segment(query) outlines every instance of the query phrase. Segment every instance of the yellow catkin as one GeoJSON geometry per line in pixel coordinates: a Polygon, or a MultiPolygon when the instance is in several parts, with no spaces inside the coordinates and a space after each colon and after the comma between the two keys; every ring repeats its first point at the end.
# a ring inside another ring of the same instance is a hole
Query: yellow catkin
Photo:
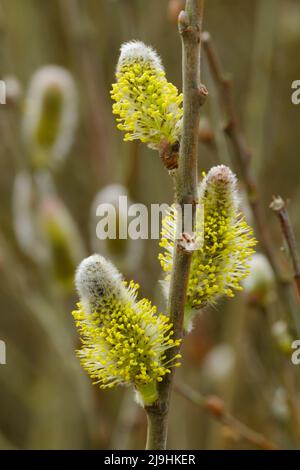
{"type": "Polygon", "coordinates": [[[124,141],[131,141],[137,139],[148,144],[150,148],[158,149],[161,142],[165,141],[171,145],[178,141],[180,136],[182,113],[182,94],[179,94],[177,88],[166,80],[165,74],[159,58],[154,50],[141,42],[132,42],[124,44],[121,48],[121,53],[116,75],[117,83],[113,84],[111,94],[112,98],[115,102],[113,106],[113,112],[117,117],[118,129],[125,132],[124,141]]]}
{"type": "MultiPolygon", "coordinates": [[[[221,165],[211,169],[207,176],[205,176],[199,187],[199,204],[196,228],[196,239],[200,240],[198,248],[193,255],[187,294],[187,312],[191,309],[199,309],[207,304],[214,304],[220,296],[233,297],[235,291],[242,290],[241,281],[246,278],[249,273],[249,265],[256,241],[253,237],[253,231],[247,224],[239,209],[236,185],[236,178],[228,167],[221,165]],[[200,218],[200,212],[204,215],[200,218]]],[[[168,290],[172,263],[175,239],[176,213],[176,208],[172,207],[163,222],[162,235],[160,246],[165,250],[159,256],[160,263],[166,274],[165,283],[168,290]]]]}
{"type": "Polygon", "coordinates": [[[138,390],[151,383],[161,381],[165,375],[170,372],[170,367],[177,365],[179,356],[175,354],[171,361],[166,359],[166,350],[179,345],[180,341],[172,339],[173,334],[172,325],[166,315],[156,313],[156,307],[147,299],[136,300],[139,286],[132,281],[128,284],[123,281],[118,272],[111,263],[99,255],[93,255],[82,262],[78,269],[76,282],[81,301],[73,315],[82,340],[82,347],[78,352],[82,365],[101,388],[111,388],[117,385],[128,385],[133,384],[138,390]]]}

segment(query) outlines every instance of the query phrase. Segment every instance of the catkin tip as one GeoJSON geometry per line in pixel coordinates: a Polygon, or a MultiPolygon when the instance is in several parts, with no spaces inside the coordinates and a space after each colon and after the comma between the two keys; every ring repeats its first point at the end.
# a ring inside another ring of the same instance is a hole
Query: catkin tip
{"type": "Polygon", "coordinates": [[[122,276],[112,263],[111,263],[102,256],[98,254],[94,254],[83,260],[78,267],[75,276],[75,283],[77,291],[81,301],[87,310],[91,311],[96,308],[99,302],[106,295],[119,295],[122,276]]]}
{"type": "Polygon", "coordinates": [[[122,44],[120,50],[120,55],[119,60],[117,66],[117,72],[119,72],[121,66],[125,63],[137,60],[142,60],[151,63],[152,66],[163,71],[164,69],[160,58],[156,51],[150,46],[145,45],[142,41],[134,40],[122,44]]]}

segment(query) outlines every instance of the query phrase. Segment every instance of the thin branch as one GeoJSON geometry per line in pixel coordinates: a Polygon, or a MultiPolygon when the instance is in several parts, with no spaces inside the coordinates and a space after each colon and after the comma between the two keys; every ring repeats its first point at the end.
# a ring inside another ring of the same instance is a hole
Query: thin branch
{"type": "Polygon", "coordinates": [[[294,270],[294,278],[298,293],[300,299],[300,257],[293,228],[290,220],[286,204],[280,196],[273,198],[273,202],[271,203],[270,208],[275,212],[279,219],[283,235],[288,247],[292,262],[294,270]]]}
{"type": "Polygon", "coordinates": [[[231,78],[223,72],[220,61],[208,31],[202,34],[203,48],[205,52],[210,70],[219,92],[219,98],[224,110],[226,118],[225,132],[231,142],[234,152],[235,161],[242,174],[246,189],[250,206],[253,214],[260,243],[271,265],[275,275],[278,289],[281,294],[280,298],[285,300],[298,330],[300,331],[299,321],[297,319],[299,314],[298,310],[295,306],[294,300],[291,294],[289,283],[283,276],[274,251],[269,230],[264,213],[257,183],[252,170],[252,155],[246,144],[243,134],[240,128],[238,116],[234,103],[233,92],[233,86],[231,78]]]}
{"type": "Polygon", "coordinates": [[[175,383],[175,390],[186,399],[190,402],[204,409],[211,416],[219,422],[233,430],[236,435],[240,438],[260,449],[267,450],[277,450],[278,448],[275,444],[263,435],[253,430],[226,411],[224,403],[219,397],[213,396],[204,396],[191,388],[183,384],[175,383]]]}
{"type": "Polygon", "coordinates": [[[81,3],[77,0],[59,0],[59,6],[61,10],[61,15],[67,34],[67,38],[69,42],[72,55],[85,88],[84,93],[86,100],[86,113],[87,131],[89,135],[90,151],[94,169],[97,177],[102,183],[109,179],[111,172],[111,162],[107,142],[107,119],[105,118],[106,106],[105,97],[102,92],[105,88],[103,84],[102,71],[95,50],[95,43],[92,26],[86,13],[86,8],[82,8],[81,3]]]}
{"type": "Polygon", "coordinates": [[[257,227],[260,234],[261,242],[266,253],[275,272],[279,271],[274,255],[271,251],[270,246],[270,236],[265,225],[260,201],[258,188],[254,176],[252,172],[251,163],[252,156],[244,140],[243,134],[240,129],[238,118],[233,99],[232,84],[231,78],[223,73],[221,65],[215,49],[211,40],[209,33],[205,32],[202,34],[203,48],[206,54],[212,76],[218,88],[220,100],[224,109],[227,121],[225,127],[225,131],[231,141],[234,151],[237,164],[242,173],[250,203],[257,227]]]}
{"type": "Polygon", "coordinates": [[[246,103],[245,107],[246,111],[245,134],[254,150],[252,166],[256,175],[259,176],[265,159],[264,151],[264,147],[266,143],[266,123],[269,122],[270,105],[273,101],[271,96],[272,90],[271,84],[273,79],[272,72],[272,64],[274,57],[275,42],[277,41],[279,13],[281,9],[280,4],[280,0],[259,0],[255,9],[255,13],[253,43],[253,51],[251,61],[252,66],[249,81],[249,91],[246,98],[246,103]]]}
{"type": "MultiPolygon", "coordinates": [[[[183,215],[178,222],[177,233],[182,233],[182,240],[176,240],[168,303],[168,313],[173,326],[174,340],[182,339],[183,320],[192,251],[185,248],[186,240],[192,238],[193,234],[184,234],[181,222],[185,220],[185,205],[192,204],[192,227],[194,227],[197,198],[197,167],[198,145],[199,113],[205,93],[200,82],[200,62],[201,34],[204,0],[187,0],[185,10],[180,13],[178,19],[179,32],[182,40],[183,62],[183,93],[184,97],[183,128],[179,154],[178,169],[176,175],[176,201],[181,206],[183,215]]],[[[159,399],[154,405],[146,409],[149,423],[147,445],[147,449],[166,449],[168,411],[174,371],[172,371],[159,386],[159,399]]],[[[167,355],[170,361],[174,355],[174,348],[167,355]]]]}

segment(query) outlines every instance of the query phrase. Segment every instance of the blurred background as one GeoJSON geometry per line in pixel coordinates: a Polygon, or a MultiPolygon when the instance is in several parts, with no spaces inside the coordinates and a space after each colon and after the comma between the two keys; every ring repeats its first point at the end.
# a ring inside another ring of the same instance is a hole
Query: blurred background
{"type": "MultiPolygon", "coordinates": [[[[97,219],[94,209],[99,202],[114,202],[117,194],[127,194],[132,201],[146,204],[172,202],[172,182],[157,153],[138,143],[124,143],[111,111],[110,90],[121,43],[136,38],[153,46],[160,53],[169,80],[181,90],[181,44],[177,29],[177,16],[185,2],[177,0],[0,0],[0,79],[6,82],[7,104],[0,106],[0,293],[1,298],[0,339],[6,343],[6,365],[0,365],[0,449],[132,449],[144,447],[146,427],[144,412],[135,404],[131,390],[100,391],[81,368],[74,352],[79,345],[71,314],[77,300],[73,284],[74,269],[83,257],[97,251],[111,258],[127,278],[132,278],[140,284],[141,293],[165,309],[158,281],[163,276],[157,258],[159,249],[157,240],[100,243],[95,234],[97,219]],[[43,87],[48,87],[48,96],[43,100],[43,87]],[[63,116],[58,130],[56,115],[63,116]],[[36,120],[42,114],[42,123],[36,120]]],[[[300,78],[300,5],[298,0],[209,0],[205,6],[204,29],[210,32],[225,72],[232,75],[234,99],[245,139],[253,154],[252,165],[263,207],[263,219],[271,234],[272,247],[287,285],[287,300],[276,288],[271,269],[265,260],[257,263],[248,286],[232,300],[220,302],[215,309],[206,309],[199,315],[193,331],[185,340],[183,366],[177,373],[177,382],[202,394],[197,404],[183,396],[188,390],[173,391],[168,448],[190,449],[256,448],[262,445],[253,430],[284,448],[300,447],[300,414],[299,387],[300,367],[291,363],[291,342],[299,337],[299,307],[292,285],[292,272],[277,220],[269,207],[273,193],[288,200],[288,208],[296,235],[300,240],[299,182],[300,108],[291,103],[291,83],[300,78]],[[234,419],[218,420],[223,404],[234,419]],[[210,397],[209,406],[203,397],[210,397]]],[[[242,177],[223,132],[225,116],[204,53],[202,79],[209,91],[209,98],[203,108],[199,133],[199,167],[204,171],[221,162],[229,165],[242,177]]],[[[249,223],[255,225],[245,194],[243,204],[249,223]]]]}

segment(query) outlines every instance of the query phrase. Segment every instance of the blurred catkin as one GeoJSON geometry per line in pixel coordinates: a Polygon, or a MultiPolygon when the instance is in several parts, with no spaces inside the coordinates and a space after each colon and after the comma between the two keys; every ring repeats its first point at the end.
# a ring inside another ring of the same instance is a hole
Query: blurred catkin
{"type": "Polygon", "coordinates": [[[48,65],[36,71],[31,80],[26,98],[23,119],[23,133],[31,158],[31,165],[35,168],[48,167],[52,167],[63,160],[69,152],[74,140],[74,136],[78,119],[78,99],[77,92],[74,80],[71,74],[64,68],[53,65],[48,65]]]}
{"type": "Polygon", "coordinates": [[[264,306],[270,302],[274,295],[275,289],[275,277],[272,269],[268,260],[265,255],[259,253],[255,253],[252,258],[250,262],[250,272],[248,277],[243,281],[243,285],[245,292],[249,297],[250,302],[256,303],[260,305],[264,306]]]}
{"type": "Polygon", "coordinates": [[[144,242],[141,238],[133,240],[127,233],[127,238],[121,238],[119,232],[120,225],[127,228],[127,221],[128,215],[127,210],[133,203],[129,197],[127,189],[123,185],[117,184],[112,184],[106,186],[96,194],[91,209],[90,228],[91,240],[91,244],[93,251],[99,253],[108,258],[123,272],[134,272],[139,266],[142,259],[144,242]],[[111,236],[106,232],[109,226],[113,227],[115,233],[111,236]]]}

